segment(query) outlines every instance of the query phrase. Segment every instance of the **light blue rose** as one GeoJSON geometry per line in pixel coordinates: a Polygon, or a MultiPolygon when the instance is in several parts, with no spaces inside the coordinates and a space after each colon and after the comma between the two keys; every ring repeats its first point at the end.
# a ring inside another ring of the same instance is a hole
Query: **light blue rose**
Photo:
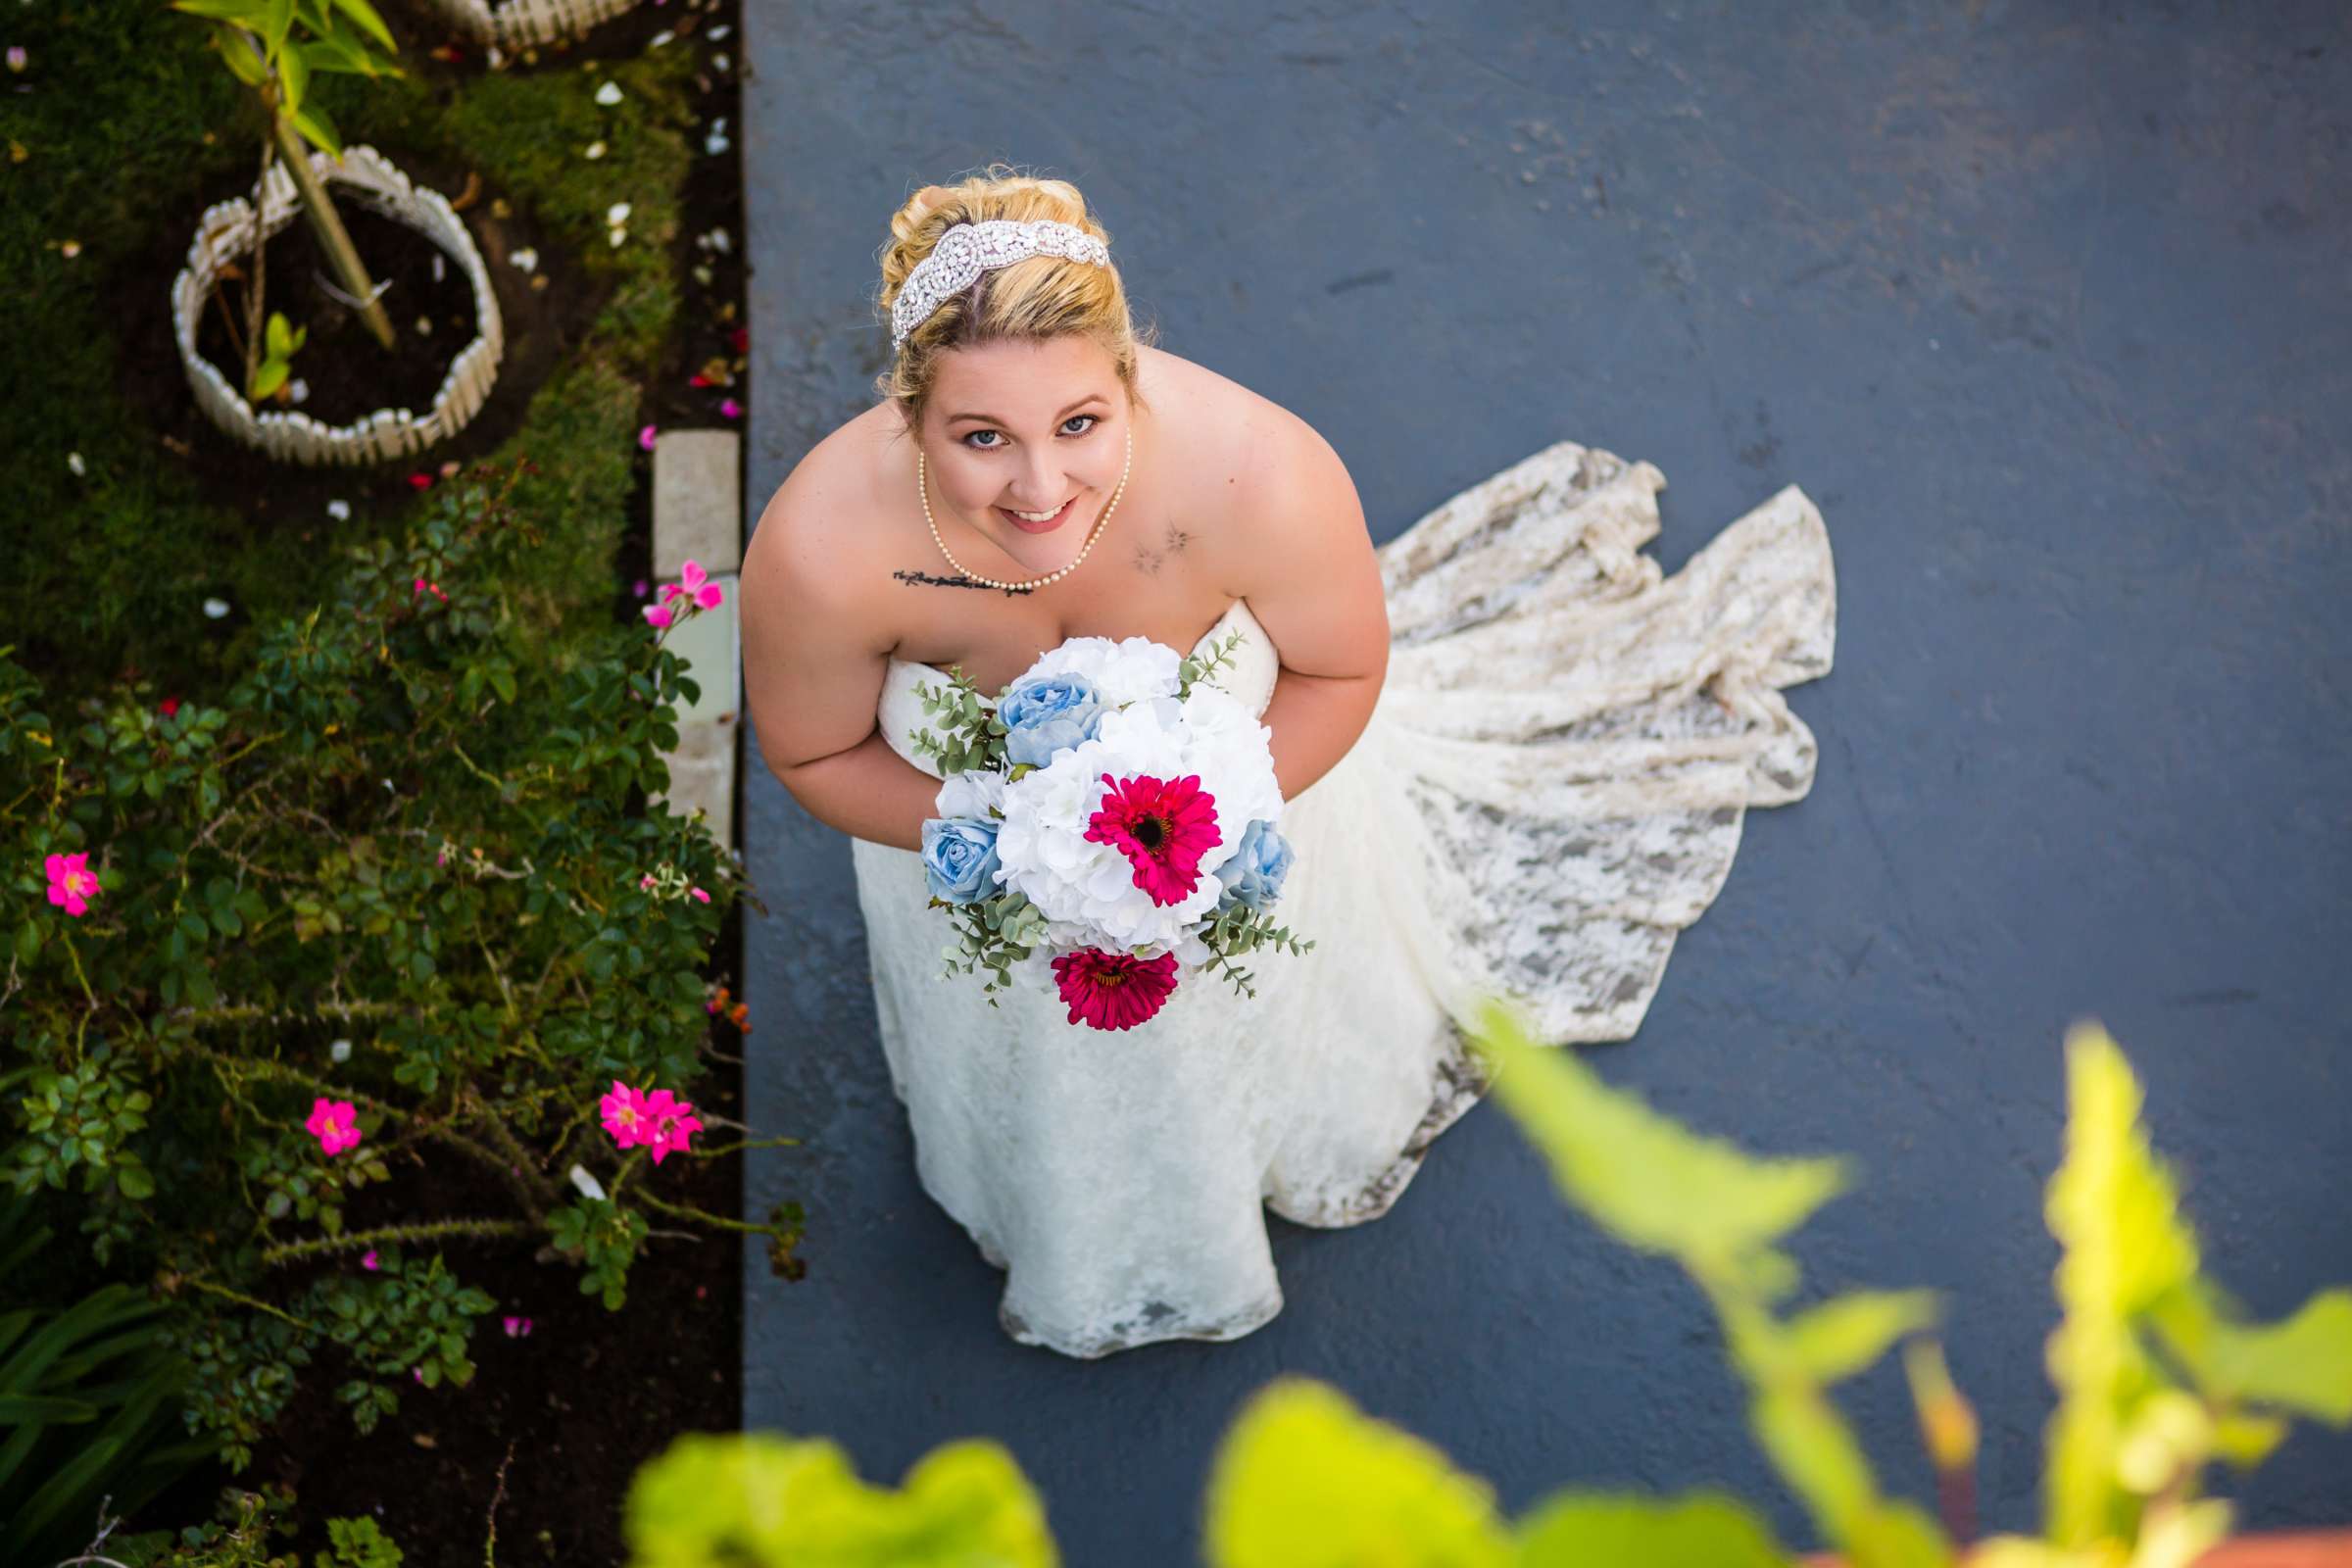
{"type": "Polygon", "coordinates": [[[921,857],[927,883],[933,896],[953,904],[971,904],[992,896],[998,891],[994,876],[1000,864],[997,849],[998,824],[994,821],[965,818],[928,818],[921,827],[921,857]]]}
{"type": "Polygon", "coordinates": [[[997,709],[997,717],[1007,726],[1006,755],[1010,763],[1046,767],[1057,751],[1071,749],[1094,737],[1105,707],[1093,683],[1075,674],[1027,676],[1010,687],[997,709]]]}
{"type": "Polygon", "coordinates": [[[1246,826],[1234,856],[1217,873],[1226,885],[1220,903],[1242,903],[1258,912],[1277,899],[1295,858],[1292,846],[1264,819],[1254,819],[1246,826]]]}

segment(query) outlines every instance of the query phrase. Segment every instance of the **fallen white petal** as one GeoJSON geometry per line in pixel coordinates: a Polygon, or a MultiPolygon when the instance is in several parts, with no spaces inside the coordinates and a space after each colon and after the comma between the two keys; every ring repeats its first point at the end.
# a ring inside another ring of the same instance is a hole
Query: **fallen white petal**
{"type": "Polygon", "coordinates": [[[330,1060],[339,1064],[348,1061],[352,1049],[352,1042],[348,1039],[337,1039],[330,1044],[330,1060]]]}
{"type": "Polygon", "coordinates": [[[610,107],[620,102],[623,95],[616,82],[608,81],[595,93],[595,100],[598,104],[610,107]]]}
{"type": "Polygon", "coordinates": [[[327,514],[337,520],[347,520],[352,513],[348,501],[335,499],[328,502],[326,508],[327,514]]]}
{"type": "Polygon", "coordinates": [[[613,204],[608,209],[608,223],[615,225],[625,222],[631,212],[631,204],[625,201],[613,204]]]}
{"type": "Polygon", "coordinates": [[[231,606],[225,601],[216,597],[207,597],[203,603],[204,613],[210,618],[218,619],[225,616],[231,612],[231,606]]]}
{"type": "Polygon", "coordinates": [[[583,157],[591,161],[602,159],[607,154],[607,145],[602,139],[588,145],[583,151],[583,157]]]}
{"type": "Polygon", "coordinates": [[[575,1163],[569,1168],[568,1177],[572,1184],[583,1196],[593,1200],[602,1200],[607,1198],[606,1192],[597,1179],[580,1164],[575,1163]]]}
{"type": "Polygon", "coordinates": [[[525,248],[513,251],[510,257],[511,264],[519,270],[529,272],[535,270],[537,260],[535,248],[525,248]]]}
{"type": "Polygon", "coordinates": [[[77,476],[83,476],[86,472],[85,461],[77,451],[68,453],[68,465],[72,472],[77,476]]]}

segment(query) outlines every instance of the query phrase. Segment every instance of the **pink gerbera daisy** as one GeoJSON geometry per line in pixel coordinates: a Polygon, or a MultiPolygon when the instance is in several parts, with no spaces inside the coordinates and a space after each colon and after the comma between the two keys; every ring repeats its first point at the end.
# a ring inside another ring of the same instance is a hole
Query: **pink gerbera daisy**
{"type": "Polygon", "coordinates": [[[1172,954],[1147,959],[1089,948],[1052,958],[1052,967],[1071,1024],[1083,1022],[1099,1029],[1125,1030],[1148,1020],[1158,1011],[1177,985],[1177,962],[1172,954]]]}
{"type": "Polygon", "coordinates": [[[1101,806],[1091,817],[1084,839],[1116,847],[1132,863],[1135,882],[1157,906],[1179,904],[1197,888],[1200,857],[1222,842],[1212,797],[1200,789],[1198,775],[1165,781],[1145,775],[1119,781],[1106,772],[1101,776],[1107,789],[1101,806]]]}

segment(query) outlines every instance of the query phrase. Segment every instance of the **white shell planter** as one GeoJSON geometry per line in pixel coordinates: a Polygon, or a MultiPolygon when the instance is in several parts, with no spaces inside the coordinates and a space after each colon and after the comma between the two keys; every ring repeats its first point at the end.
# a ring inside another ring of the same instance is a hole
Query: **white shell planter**
{"type": "MultiPolygon", "coordinates": [[[[470,233],[442,195],[416,185],[370,146],[348,146],[341,166],[320,150],[310,153],[314,172],[338,195],[348,195],[369,211],[416,229],[440,247],[465,271],[472,290],[478,333],[454,359],[428,411],[420,416],[406,409],[377,411],[348,425],[331,426],[301,412],[257,412],[220,370],[197,352],[197,327],[207,299],[217,288],[222,268],[254,247],[252,207],[242,196],[207,208],[172,293],[174,337],[194,397],[209,418],[230,435],[275,459],[310,466],[372,464],[418,452],[456,433],[479,411],[494,384],[504,346],[503,326],[488,270],[470,233]]],[[[273,235],[296,217],[300,203],[285,165],[273,162],[264,185],[264,229],[273,235]]]]}
{"type": "Polygon", "coordinates": [[[578,37],[597,24],[634,8],[641,0],[430,0],[431,9],[476,43],[514,50],[578,37]]]}

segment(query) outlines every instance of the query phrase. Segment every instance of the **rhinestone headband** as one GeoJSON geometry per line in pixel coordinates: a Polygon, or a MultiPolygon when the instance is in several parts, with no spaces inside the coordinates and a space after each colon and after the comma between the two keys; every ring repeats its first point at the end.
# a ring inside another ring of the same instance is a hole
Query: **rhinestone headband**
{"type": "Polygon", "coordinates": [[[1109,267],[1109,254],[1102,241],[1074,225],[1054,220],[993,220],[953,224],[944,232],[931,252],[910,271],[892,306],[894,351],[945,301],[968,288],[984,271],[1044,254],[1109,267]]]}

